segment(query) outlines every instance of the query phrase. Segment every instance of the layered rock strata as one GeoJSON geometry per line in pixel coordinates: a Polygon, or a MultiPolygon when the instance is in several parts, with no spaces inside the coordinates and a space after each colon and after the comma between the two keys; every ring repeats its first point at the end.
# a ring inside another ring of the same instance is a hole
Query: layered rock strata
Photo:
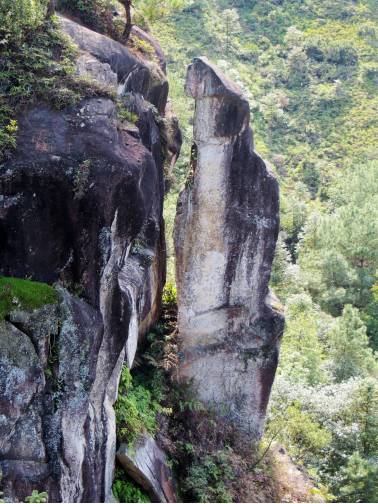
{"type": "Polygon", "coordinates": [[[191,381],[198,397],[231,421],[254,440],[261,435],[268,400],[278,360],[280,338],[283,331],[283,315],[271,305],[268,286],[279,226],[279,194],[277,182],[263,161],[253,150],[249,105],[241,90],[205,58],[196,58],[188,69],[186,87],[187,94],[195,99],[194,137],[191,172],[178,201],[175,229],[176,272],[178,292],[178,320],[181,352],[180,379],[191,381]]]}
{"type": "Polygon", "coordinates": [[[0,344],[6,347],[1,351],[0,374],[2,387],[0,391],[0,467],[3,473],[2,484],[6,499],[21,501],[35,489],[48,492],[50,502],[99,502],[110,499],[116,447],[113,404],[116,400],[119,377],[124,359],[132,366],[138,341],[159,316],[161,293],[165,279],[165,247],[162,211],[164,192],[163,167],[168,144],[157,110],[163,113],[166,105],[168,85],[161,68],[137,60],[123,45],[61,17],[62,26],[79,46],[78,72],[115,89],[122,96],[127,92],[127,104],[136,119],[131,121],[119,117],[117,103],[110,98],[93,98],[61,111],[54,110],[43,104],[35,105],[20,115],[17,149],[13,157],[0,167],[0,274],[61,284],[72,293],[64,295],[56,314],[49,317],[53,328],[47,327],[40,332],[11,321],[1,323],[0,344]],[[53,351],[55,361],[52,367],[46,364],[53,351]],[[5,351],[8,341],[19,341],[14,345],[5,351]]]}

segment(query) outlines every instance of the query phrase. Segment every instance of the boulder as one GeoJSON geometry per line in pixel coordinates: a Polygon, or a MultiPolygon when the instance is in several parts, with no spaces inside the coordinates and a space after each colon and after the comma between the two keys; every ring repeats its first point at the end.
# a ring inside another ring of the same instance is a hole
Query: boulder
{"type": "MultiPolygon", "coordinates": [[[[111,71],[116,75],[120,94],[130,91],[141,94],[144,98],[155,106],[160,113],[164,114],[168,93],[168,83],[165,74],[158,64],[137,58],[122,44],[106,36],[93,31],[65,17],[60,15],[59,19],[63,30],[70,36],[77,45],[82,54],[86,55],[88,61],[88,54],[98,62],[94,69],[85,64],[79,60],[78,70],[80,74],[99,74],[99,62],[103,65],[99,75],[104,73],[109,76],[109,70],[105,65],[109,66],[111,71]]],[[[104,77],[94,78],[101,83],[109,83],[104,81],[104,77]]],[[[105,81],[111,78],[107,77],[105,81]]]]}
{"type": "Polygon", "coordinates": [[[108,63],[102,63],[97,59],[90,55],[89,53],[83,52],[77,60],[77,75],[87,77],[97,82],[102,85],[107,86],[113,87],[114,89],[118,89],[118,78],[117,74],[113,71],[108,63]]]}
{"type": "Polygon", "coordinates": [[[176,275],[178,291],[178,322],[181,357],[179,376],[181,380],[191,381],[198,398],[227,418],[252,439],[257,439],[262,432],[266,408],[278,361],[279,346],[284,324],[283,315],[270,304],[268,285],[279,227],[279,195],[277,181],[264,162],[253,150],[252,133],[249,125],[250,115],[248,102],[240,89],[205,58],[196,58],[189,67],[186,84],[187,93],[195,99],[194,137],[190,175],[178,201],[175,227],[176,275]]]}
{"type": "Polygon", "coordinates": [[[117,452],[117,459],[127,473],[145,489],[149,494],[152,502],[177,502],[174,485],[172,470],[168,467],[165,455],[153,438],[149,436],[144,436],[134,445],[130,447],[122,443],[117,452]]]}

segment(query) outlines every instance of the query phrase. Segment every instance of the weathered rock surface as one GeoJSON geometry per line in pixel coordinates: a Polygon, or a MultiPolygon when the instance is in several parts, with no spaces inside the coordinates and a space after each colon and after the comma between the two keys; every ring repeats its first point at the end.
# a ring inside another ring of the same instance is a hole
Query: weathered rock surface
{"type": "Polygon", "coordinates": [[[133,25],[131,32],[132,36],[140,39],[146,43],[153,48],[156,57],[159,63],[160,67],[164,74],[166,73],[166,62],[164,53],[162,48],[158,41],[152,37],[149,33],[143,30],[139,26],[133,25]]]}
{"type": "Polygon", "coordinates": [[[84,301],[74,297],[63,288],[59,288],[60,303],[56,306],[48,305],[31,313],[19,312],[11,316],[12,322],[1,322],[0,327],[0,390],[1,418],[0,464],[3,475],[2,484],[5,496],[23,500],[36,488],[47,491],[51,501],[79,501],[83,494],[83,473],[95,460],[97,453],[92,441],[87,418],[91,392],[96,375],[97,358],[103,335],[103,325],[100,313],[84,301]]]}
{"type": "Polygon", "coordinates": [[[164,452],[159,447],[154,439],[149,436],[145,436],[134,445],[130,448],[122,443],[117,452],[117,458],[119,462],[128,474],[144,488],[149,494],[152,502],[176,502],[176,498],[172,472],[168,466],[164,452]]]}
{"type": "MultiPolygon", "coordinates": [[[[108,65],[117,78],[120,93],[124,93],[130,91],[141,94],[144,98],[155,106],[160,113],[164,113],[168,94],[168,83],[164,74],[159,65],[137,59],[124,45],[104,35],[95,32],[63,16],[60,16],[60,22],[64,31],[69,35],[78,46],[83,55],[90,55],[103,65],[108,65]]],[[[82,74],[94,75],[92,70],[87,66],[82,74]]],[[[82,63],[78,68],[83,68],[82,63]]],[[[103,83],[101,79],[95,79],[103,83]]]]}
{"type": "Polygon", "coordinates": [[[182,357],[179,373],[182,380],[191,380],[199,398],[216,409],[253,438],[258,438],[262,431],[265,413],[278,360],[279,343],[283,330],[283,315],[272,308],[268,296],[268,285],[279,225],[279,195],[277,182],[264,163],[253,151],[249,106],[240,89],[205,58],[197,58],[189,68],[186,85],[187,93],[196,100],[192,157],[192,173],[179,199],[175,227],[176,270],[179,309],[178,320],[182,357]]]}
{"type": "Polygon", "coordinates": [[[47,490],[51,501],[100,502],[110,498],[116,447],[114,405],[122,363],[126,360],[132,366],[138,341],[159,316],[161,293],[165,279],[165,249],[162,211],[164,191],[163,167],[167,145],[156,112],[165,108],[167,89],[166,79],[157,81],[147,66],[138,61],[122,45],[63,18],[63,27],[81,47],[77,70],[107,85],[122,84],[138,120],[135,124],[118,119],[116,102],[107,98],[88,99],[60,112],[38,103],[18,118],[19,130],[15,155],[0,167],[0,275],[27,277],[50,283],[59,282],[73,292],[78,292],[86,301],[80,301],[66,294],[61,304],[59,317],[49,312],[46,321],[40,311],[36,320],[16,312],[0,330],[1,349],[4,383],[0,392],[0,458],[5,496],[13,501],[22,500],[34,489],[47,490]],[[52,385],[48,369],[54,337],[57,342],[52,385]],[[48,330],[39,319],[54,327],[48,330]],[[15,377],[10,384],[7,375],[15,377]]]}

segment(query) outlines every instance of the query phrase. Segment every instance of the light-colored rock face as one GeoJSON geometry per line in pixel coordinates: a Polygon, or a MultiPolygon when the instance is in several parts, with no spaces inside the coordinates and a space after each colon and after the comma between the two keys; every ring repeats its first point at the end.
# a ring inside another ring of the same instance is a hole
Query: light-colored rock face
{"type": "Polygon", "coordinates": [[[261,435],[266,407],[278,360],[279,340],[283,330],[283,316],[272,309],[267,301],[270,272],[279,227],[279,207],[277,182],[261,160],[252,150],[252,135],[249,125],[249,106],[241,91],[205,58],[197,58],[189,68],[187,77],[186,90],[196,101],[192,164],[193,172],[179,198],[175,227],[176,271],[179,300],[178,320],[182,355],[182,360],[179,372],[181,379],[191,379],[199,398],[221,412],[254,439],[261,435]]]}
{"type": "Polygon", "coordinates": [[[176,498],[172,472],[168,466],[164,452],[159,447],[154,439],[149,436],[145,436],[138,441],[135,446],[129,447],[122,443],[117,452],[117,457],[118,461],[129,475],[143,487],[150,495],[152,502],[176,502],[176,498]]]}
{"type": "Polygon", "coordinates": [[[77,74],[80,76],[88,77],[92,79],[100,84],[111,87],[116,88],[118,87],[118,83],[117,74],[113,71],[108,63],[102,63],[98,60],[89,54],[84,52],[77,60],[77,74]]]}

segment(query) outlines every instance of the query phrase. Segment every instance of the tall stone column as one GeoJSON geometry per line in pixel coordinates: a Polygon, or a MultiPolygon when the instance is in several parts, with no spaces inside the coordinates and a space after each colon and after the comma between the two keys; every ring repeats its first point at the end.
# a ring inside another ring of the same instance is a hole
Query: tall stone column
{"type": "Polygon", "coordinates": [[[260,157],[253,151],[252,132],[249,125],[250,114],[248,102],[240,89],[205,58],[196,58],[188,68],[186,92],[195,99],[194,140],[192,151],[191,173],[178,201],[175,229],[176,271],[178,293],[178,320],[181,356],[180,379],[191,381],[198,398],[216,410],[253,438],[258,438],[262,432],[266,409],[278,361],[279,344],[284,322],[282,313],[272,307],[268,286],[279,226],[279,193],[277,181],[260,157]]]}

